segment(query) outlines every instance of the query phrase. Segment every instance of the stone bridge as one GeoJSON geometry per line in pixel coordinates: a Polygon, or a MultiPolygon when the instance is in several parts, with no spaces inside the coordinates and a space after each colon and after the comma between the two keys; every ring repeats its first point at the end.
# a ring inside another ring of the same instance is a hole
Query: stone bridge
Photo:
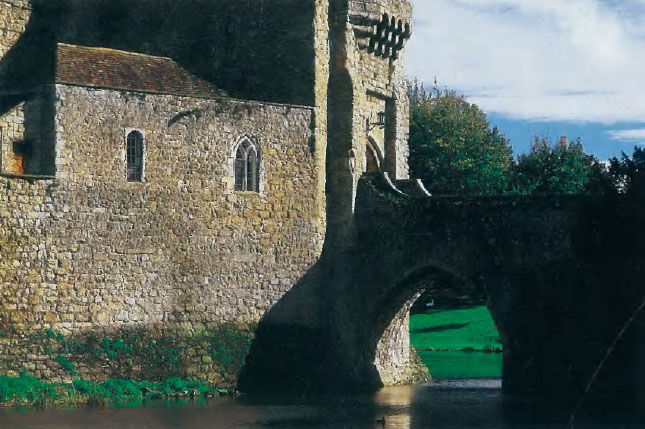
{"type": "MultiPolygon", "coordinates": [[[[321,262],[263,318],[242,382],[242,387],[264,383],[306,390],[362,388],[369,389],[385,384],[423,380],[409,346],[408,311],[412,303],[426,287],[460,288],[468,293],[484,292],[504,346],[503,383],[506,392],[533,394],[576,400],[587,386],[596,368],[643,297],[643,263],[642,234],[636,226],[645,219],[643,206],[624,198],[558,197],[430,197],[419,181],[391,182],[387,175],[365,175],[359,182],[355,215],[345,237],[327,243],[321,262]]],[[[595,391],[604,391],[599,386],[611,386],[611,392],[632,392],[640,380],[637,365],[630,365],[640,356],[638,317],[611,354],[593,386],[595,391]]]]}

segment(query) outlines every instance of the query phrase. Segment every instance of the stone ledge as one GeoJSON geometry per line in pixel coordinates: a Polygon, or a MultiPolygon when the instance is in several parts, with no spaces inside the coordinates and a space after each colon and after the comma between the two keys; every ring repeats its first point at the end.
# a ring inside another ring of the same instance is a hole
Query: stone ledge
{"type": "Polygon", "coordinates": [[[12,179],[16,179],[32,181],[42,181],[55,180],[57,176],[51,175],[34,175],[28,174],[6,173],[0,173],[0,177],[12,179]]]}

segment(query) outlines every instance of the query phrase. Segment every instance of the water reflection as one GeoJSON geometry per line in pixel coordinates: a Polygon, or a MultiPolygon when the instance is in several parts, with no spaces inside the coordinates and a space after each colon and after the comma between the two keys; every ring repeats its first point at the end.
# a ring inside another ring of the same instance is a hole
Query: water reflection
{"type": "Polygon", "coordinates": [[[410,406],[413,402],[417,389],[409,386],[402,386],[400,387],[393,387],[381,390],[375,396],[374,400],[377,407],[388,411],[386,416],[378,417],[377,422],[388,428],[397,429],[410,429],[412,424],[410,412],[410,406]]]}
{"type": "MultiPolygon", "coordinates": [[[[374,395],[342,395],[307,397],[287,397],[275,396],[230,398],[190,403],[156,403],[137,408],[44,410],[23,412],[9,411],[0,412],[0,429],[25,428],[68,429],[92,428],[129,429],[166,429],[245,428],[249,429],[272,428],[355,428],[359,429],[498,428],[565,428],[566,419],[556,413],[538,409],[502,396],[500,382],[495,380],[441,382],[431,386],[401,387],[386,388],[374,395]]],[[[577,428],[614,428],[618,426],[610,423],[605,425],[580,424],[577,428]]]]}

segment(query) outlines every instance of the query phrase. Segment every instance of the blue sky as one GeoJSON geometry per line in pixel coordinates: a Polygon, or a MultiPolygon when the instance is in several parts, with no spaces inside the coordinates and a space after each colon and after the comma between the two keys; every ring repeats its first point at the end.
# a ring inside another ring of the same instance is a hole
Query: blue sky
{"type": "Polygon", "coordinates": [[[602,159],[620,155],[623,150],[630,153],[635,145],[645,145],[645,0],[412,0],[415,8],[414,34],[405,55],[409,75],[418,77],[430,86],[436,77],[440,86],[457,90],[488,113],[490,122],[506,133],[517,153],[527,150],[534,135],[551,137],[555,142],[560,135],[568,135],[570,139],[581,138],[586,150],[602,159]]]}

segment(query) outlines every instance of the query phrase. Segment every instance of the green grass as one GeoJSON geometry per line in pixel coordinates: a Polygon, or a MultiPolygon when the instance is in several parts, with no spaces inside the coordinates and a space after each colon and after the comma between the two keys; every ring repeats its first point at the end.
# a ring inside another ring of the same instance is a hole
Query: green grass
{"type": "Polygon", "coordinates": [[[502,353],[485,353],[493,351],[501,352],[502,346],[498,332],[490,314],[485,306],[467,308],[430,310],[422,314],[412,314],[410,321],[411,343],[417,349],[422,360],[428,368],[434,379],[475,378],[496,378],[501,377],[502,353]]]}
{"type": "Polygon", "coordinates": [[[468,379],[491,378],[501,378],[502,372],[502,353],[463,352],[425,351],[420,351],[418,352],[422,362],[427,366],[435,380],[450,379],[468,379]]]}
{"type": "Polygon", "coordinates": [[[411,340],[414,347],[421,350],[448,350],[452,351],[465,350],[485,351],[490,350],[501,350],[502,346],[498,332],[490,314],[485,306],[481,306],[464,309],[446,310],[431,310],[423,314],[416,314],[411,316],[410,324],[411,340]]]}

